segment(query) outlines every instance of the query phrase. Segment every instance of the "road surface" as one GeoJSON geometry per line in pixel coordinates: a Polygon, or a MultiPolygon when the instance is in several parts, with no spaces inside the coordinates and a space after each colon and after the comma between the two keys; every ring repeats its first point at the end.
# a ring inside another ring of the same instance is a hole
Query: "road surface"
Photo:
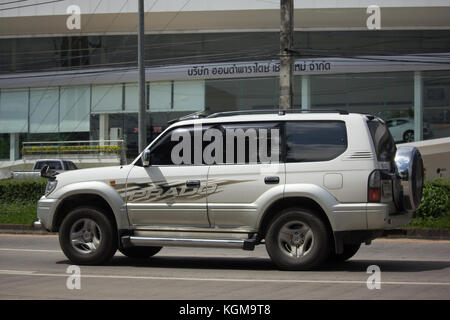
{"type": "Polygon", "coordinates": [[[355,257],[346,263],[328,264],[316,270],[304,272],[278,271],[271,262],[263,246],[258,246],[255,251],[188,248],[165,248],[153,258],[143,261],[130,260],[119,253],[106,266],[80,266],[80,282],[66,271],[71,265],[60,249],[57,235],[0,235],[0,299],[192,299],[196,300],[209,299],[257,300],[264,299],[450,299],[450,241],[439,241],[396,239],[382,239],[374,241],[370,246],[363,245],[355,257]],[[367,279],[372,276],[370,283],[372,287],[377,287],[376,278],[367,273],[368,267],[374,265],[380,267],[380,289],[368,289],[367,279]],[[81,289],[75,288],[78,283],[81,289]]]}

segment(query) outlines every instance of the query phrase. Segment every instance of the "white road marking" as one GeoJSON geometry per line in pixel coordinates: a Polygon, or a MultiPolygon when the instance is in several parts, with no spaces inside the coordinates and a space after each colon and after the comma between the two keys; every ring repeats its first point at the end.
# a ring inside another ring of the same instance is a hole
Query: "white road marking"
{"type": "Polygon", "coordinates": [[[33,271],[28,271],[12,270],[0,270],[0,274],[13,275],[27,274],[31,274],[35,272],[33,271]]]}
{"type": "Polygon", "coordinates": [[[59,250],[53,250],[35,249],[31,249],[13,248],[0,248],[0,251],[11,251],[28,252],[55,252],[60,253],[63,251],[59,250]]]}
{"type": "MultiPolygon", "coordinates": [[[[185,277],[166,277],[144,276],[107,275],[98,274],[100,275],[90,274],[91,275],[81,274],[82,278],[118,279],[139,280],[157,280],[180,281],[199,281],[222,282],[242,282],[265,283],[279,283],[294,284],[302,283],[325,284],[366,284],[366,280],[363,281],[359,280],[319,280],[285,279],[250,279],[228,278],[207,278],[185,277]]],[[[35,271],[13,270],[0,270],[0,275],[15,275],[30,276],[53,277],[67,277],[67,274],[51,273],[39,273],[35,271]]],[[[450,286],[450,283],[444,282],[418,282],[386,281],[382,281],[381,285],[411,285],[434,286],[450,286]]]]}

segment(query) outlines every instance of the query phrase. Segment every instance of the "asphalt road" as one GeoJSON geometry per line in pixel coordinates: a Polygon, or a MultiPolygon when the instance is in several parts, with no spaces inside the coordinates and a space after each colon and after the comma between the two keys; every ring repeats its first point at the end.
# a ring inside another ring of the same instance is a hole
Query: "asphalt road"
{"type": "MultiPolygon", "coordinates": [[[[220,299],[232,300],[251,299],[446,299],[450,299],[450,241],[406,240],[383,239],[374,241],[370,246],[363,246],[355,257],[346,263],[330,264],[313,271],[303,272],[278,271],[271,262],[263,246],[257,247],[255,251],[187,248],[164,248],[157,256],[145,261],[133,261],[118,253],[107,266],[81,266],[80,289],[68,289],[66,285],[69,275],[66,271],[71,264],[62,253],[56,236],[22,235],[0,235],[0,299],[220,299]],[[380,289],[369,290],[367,286],[367,267],[375,264],[381,269],[380,289]]],[[[73,285],[77,281],[68,281],[73,285]]]]}

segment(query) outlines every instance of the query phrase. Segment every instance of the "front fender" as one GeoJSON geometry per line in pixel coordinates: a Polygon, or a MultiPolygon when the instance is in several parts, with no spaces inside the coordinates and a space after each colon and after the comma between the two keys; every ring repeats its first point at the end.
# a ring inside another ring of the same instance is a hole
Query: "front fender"
{"type": "Polygon", "coordinates": [[[90,181],[86,182],[79,182],[65,185],[62,187],[56,190],[51,194],[51,198],[55,198],[58,199],[57,207],[66,199],[69,197],[80,194],[93,194],[102,197],[112,209],[117,225],[118,230],[125,229],[129,229],[129,222],[126,209],[126,202],[114,188],[104,182],[96,181],[90,181]]]}

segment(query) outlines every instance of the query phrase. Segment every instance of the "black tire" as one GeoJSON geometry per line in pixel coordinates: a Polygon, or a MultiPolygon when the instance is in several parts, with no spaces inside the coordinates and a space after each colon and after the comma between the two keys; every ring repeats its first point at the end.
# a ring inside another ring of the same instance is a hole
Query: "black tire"
{"type": "Polygon", "coordinates": [[[265,237],[266,247],[268,253],[274,263],[282,270],[307,270],[319,265],[329,256],[330,248],[330,242],[329,237],[325,223],[313,212],[307,209],[295,207],[286,209],[280,212],[278,216],[271,222],[265,237]],[[299,250],[305,252],[301,256],[295,257],[299,250]],[[288,237],[290,244],[287,239],[281,239],[288,237]],[[292,234],[286,235],[292,232],[292,234]]]}
{"type": "Polygon", "coordinates": [[[112,221],[99,209],[92,207],[79,207],[70,212],[63,220],[59,230],[59,239],[62,250],[72,263],[80,265],[97,265],[104,264],[112,258],[117,250],[118,242],[116,229],[112,221]],[[90,233],[95,240],[90,241],[95,244],[95,249],[90,252],[89,241],[89,236],[85,239],[86,232],[90,233]],[[86,242],[80,244],[71,241],[78,233],[83,235],[75,238],[86,242]],[[92,222],[96,225],[88,230],[86,230],[85,225],[92,225],[92,222]],[[96,230],[91,232],[89,230],[96,230]]]}
{"type": "Polygon", "coordinates": [[[134,247],[124,248],[120,248],[119,251],[126,256],[133,259],[147,259],[156,254],[163,248],[161,247],[138,247],[134,247]]]}
{"type": "Polygon", "coordinates": [[[345,244],[344,247],[344,251],[340,254],[336,254],[334,253],[331,255],[329,260],[335,262],[342,262],[346,261],[355,255],[359,249],[361,245],[362,244],[345,244]]]}
{"type": "Polygon", "coordinates": [[[406,130],[408,131],[404,132],[403,137],[403,141],[406,142],[413,142],[414,140],[414,131],[410,130],[406,130]]]}

